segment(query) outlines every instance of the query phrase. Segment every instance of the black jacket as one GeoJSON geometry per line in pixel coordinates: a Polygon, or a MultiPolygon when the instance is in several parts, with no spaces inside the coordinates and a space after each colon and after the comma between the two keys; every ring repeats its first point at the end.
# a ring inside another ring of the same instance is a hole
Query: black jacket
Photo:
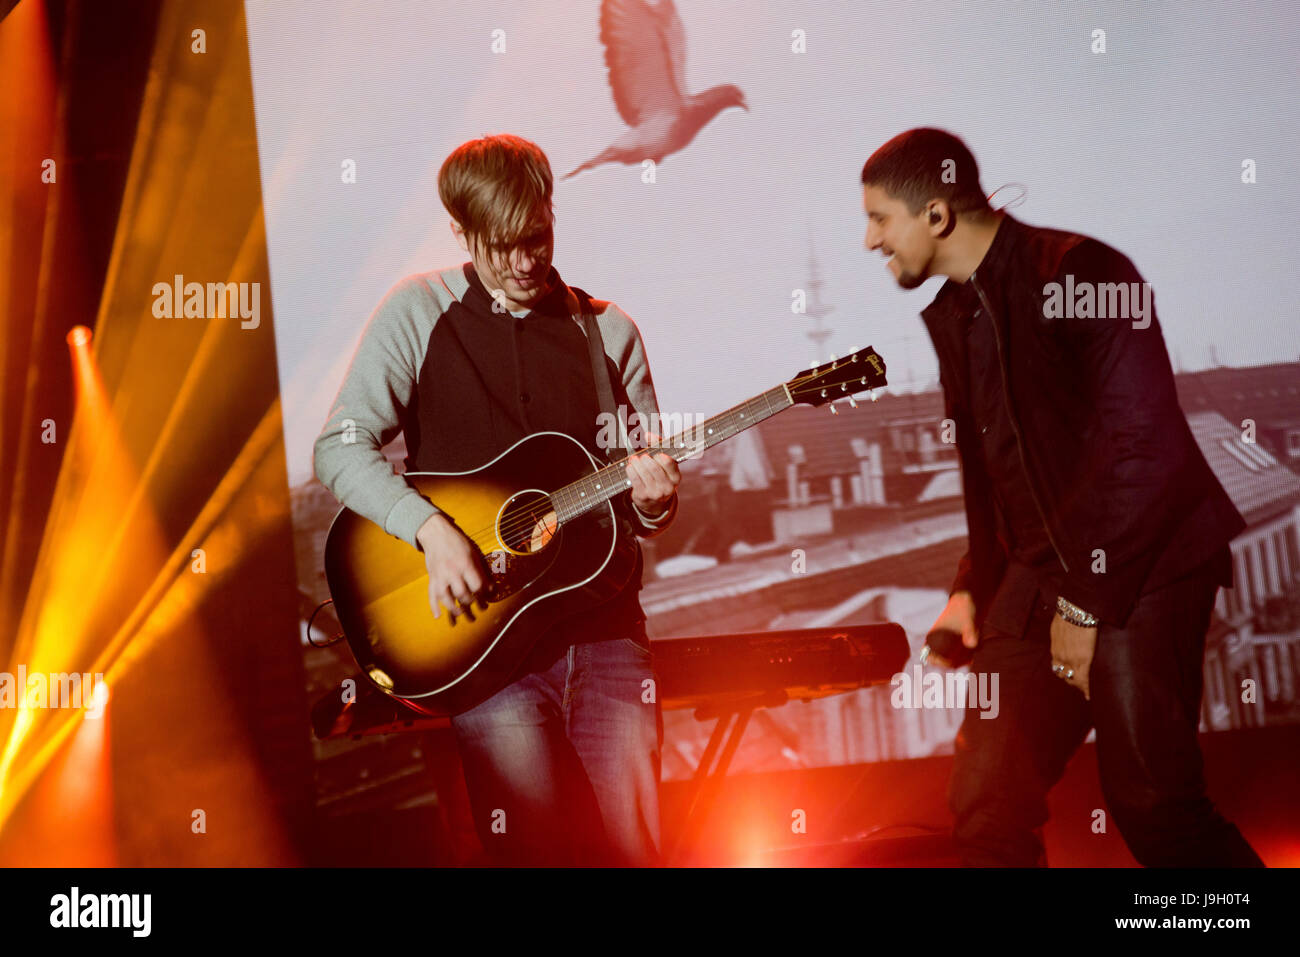
{"type": "Polygon", "coordinates": [[[999,540],[989,479],[981,463],[967,397],[980,384],[969,382],[963,302],[978,303],[972,321],[993,321],[1009,412],[1030,487],[1063,572],[1062,596],[1109,624],[1123,626],[1141,594],[1174,580],[1223,555],[1227,543],[1246,525],[1207,465],[1178,404],[1171,368],[1151,297],[1149,324],[1132,316],[1102,318],[1059,315],[1064,289],[1127,282],[1130,292],[1140,292],[1143,279],[1126,256],[1094,239],[1063,231],[1029,226],[1005,214],[992,244],[964,290],[950,279],[922,314],[938,355],[947,416],[955,422],[970,542],[951,590],[971,591],[980,620],[1005,571],[1007,557],[999,540]],[[1049,303],[1050,283],[1059,283],[1063,294],[1049,303]]]}

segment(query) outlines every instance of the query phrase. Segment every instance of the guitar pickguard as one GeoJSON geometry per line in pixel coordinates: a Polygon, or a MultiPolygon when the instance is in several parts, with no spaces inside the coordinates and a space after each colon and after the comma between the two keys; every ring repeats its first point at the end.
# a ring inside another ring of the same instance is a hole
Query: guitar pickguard
{"type": "Polygon", "coordinates": [[[490,580],[485,587],[484,596],[488,602],[500,601],[523,590],[543,576],[551,568],[563,542],[563,530],[560,530],[542,551],[532,554],[521,555],[511,553],[502,549],[484,555],[490,580]]]}

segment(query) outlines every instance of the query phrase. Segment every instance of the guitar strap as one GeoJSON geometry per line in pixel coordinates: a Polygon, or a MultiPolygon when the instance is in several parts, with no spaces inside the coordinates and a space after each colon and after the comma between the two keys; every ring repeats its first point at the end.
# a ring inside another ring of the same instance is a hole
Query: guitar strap
{"type": "MultiPolygon", "coordinates": [[[[625,423],[618,413],[602,339],[590,297],[581,289],[570,286],[578,299],[582,316],[583,329],[586,335],[595,386],[601,411],[614,416],[617,447],[603,449],[607,462],[612,464],[628,454],[628,438],[625,431],[625,423]]],[[[636,580],[639,584],[643,566],[643,557],[630,524],[630,519],[623,515],[616,519],[624,533],[617,538],[634,548],[635,564],[628,580],[636,580]]]]}
{"type": "Polygon", "coordinates": [[[590,298],[582,289],[570,286],[578,299],[582,315],[582,322],[587,341],[595,386],[601,411],[612,416],[616,426],[618,448],[603,450],[607,461],[611,463],[627,455],[624,421],[618,414],[601,335],[590,298]]]}

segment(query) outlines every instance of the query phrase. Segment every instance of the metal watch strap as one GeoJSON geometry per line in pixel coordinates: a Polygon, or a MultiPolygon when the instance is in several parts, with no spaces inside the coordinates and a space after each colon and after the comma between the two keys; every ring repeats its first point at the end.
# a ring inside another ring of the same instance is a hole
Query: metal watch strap
{"type": "Polygon", "coordinates": [[[1068,623],[1080,627],[1095,627],[1099,623],[1097,618],[1062,597],[1057,597],[1057,613],[1068,623]]]}

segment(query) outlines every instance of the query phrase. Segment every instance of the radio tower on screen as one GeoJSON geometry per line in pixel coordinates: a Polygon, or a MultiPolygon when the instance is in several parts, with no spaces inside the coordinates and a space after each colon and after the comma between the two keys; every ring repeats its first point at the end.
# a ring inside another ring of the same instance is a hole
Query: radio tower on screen
{"type": "Polygon", "coordinates": [[[806,304],[805,315],[813,321],[805,333],[814,344],[814,356],[819,363],[827,358],[825,347],[833,332],[822,324],[822,318],[833,312],[834,307],[826,304],[822,297],[823,282],[811,235],[810,236],[810,251],[808,263],[809,278],[805,284],[808,292],[806,304]]]}

